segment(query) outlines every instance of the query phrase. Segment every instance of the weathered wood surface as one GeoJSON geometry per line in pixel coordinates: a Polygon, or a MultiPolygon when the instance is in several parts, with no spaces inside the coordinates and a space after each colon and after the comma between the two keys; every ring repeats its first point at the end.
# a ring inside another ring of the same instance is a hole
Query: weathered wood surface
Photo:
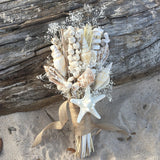
{"type": "MultiPolygon", "coordinates": [[[[54,90],[49,90],[43,87],[43,85],[40,81],[36,79],[36,75],[43,73],[43,63],[47,55],[51,53],[48,48],[50,44],[45,39],[49,24],[53,22],[62,20],[66,17],[68,12],[78,10],[82,8],[85,1],[76,0],[72,1],[64,0],[65,1],[47,0],[42,1],[40,0],[30,0],[26,1],[22,0],[1,0],[0,3],[0,88],[0,114],[4,114],[19,111],[33,110],[48,105],[53,102],[53,106],[62,99],[61,96],[54,97],[56,94],[54,90]]],[[[111,41],[110,44],[110,49],[111,53],[109,58],[113,63],[113,78],[117,85],[131,80],[140,77],[159,71],[160,67],[160,0],[134,0],[130,1],[126,0],[100,0],[98,1],[94,0],[86,1],[94,6],[98,7],[101,4],[105,5],[105,18],[99,20],[99,25],[104,26],[104,29],[109,33],[111,41]]]]}

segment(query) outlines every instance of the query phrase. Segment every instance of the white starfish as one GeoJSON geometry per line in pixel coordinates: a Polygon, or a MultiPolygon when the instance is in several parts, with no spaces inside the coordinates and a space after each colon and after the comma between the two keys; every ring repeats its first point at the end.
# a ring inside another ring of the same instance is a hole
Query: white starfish
{"type": "Polygon", "coordinates": [[[85,94],[83,98],[81,99],[71,99],[70,102],[80,107],[80,111],[77,119],[77,123],[81,123],[80,122],[84,115],[88,112],[95,116],[96,118],[100,119],[101,117],[97,111],[96,112],[95,105],[96,103],[101,100],[106,96],[104,95],[96,96],[92,97],[90,91],[90,87],[87,87],[85,91],[85,94]]]}

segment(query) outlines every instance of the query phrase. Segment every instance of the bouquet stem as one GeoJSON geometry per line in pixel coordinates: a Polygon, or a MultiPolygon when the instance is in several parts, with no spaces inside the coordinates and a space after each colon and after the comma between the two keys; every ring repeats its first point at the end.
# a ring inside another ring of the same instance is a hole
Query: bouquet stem
{"type": "Polygon", "coordinates": [[[81,136],[75,136],[76,144],[76,153],[79,157],[84,158],[88,156],[90,156],[91,152],[94,152],[94,147],[92,139],[91,133],[88,133],[88,134],[81,136]]]}
{"type": "Polygon", "coordinates": [[[93,141],[92,138],[91,131],[93,128],[93,126],[91,120],[90,114],[88,112],[81,121],[80,123],[77,123],[77,119],[79,111],[79,107],[75,105],[72,103],[70,103],[69,107],[70,109],[71,117],[74,128],[75,133],[76,153],[78,157],[84,158],[90,155],[92,151],[93,153],[94,151],[93,141]]]}

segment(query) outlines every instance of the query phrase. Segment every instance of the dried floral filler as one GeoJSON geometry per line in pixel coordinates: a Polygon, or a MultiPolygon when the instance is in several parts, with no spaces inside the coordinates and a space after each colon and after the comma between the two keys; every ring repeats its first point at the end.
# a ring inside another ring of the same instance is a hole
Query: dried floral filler
{"type": "Polygon", "coordinates": [[[127,132],[117,127],[110,124],[104,123],[93,123],[91,119],[91,115],[99,119],[101,118],[100,114],[97,112],[95,107],[96,103],[103,99],[105,95],[103,91],[107,89],[110,84],[110,74],[112,63],[107,65],[106,63],[109,53],[109,48],[108,44],[110,41],[107,33],[103,29],[99,27],[95,28],[90,25],[87,25],[81,28],[69,26],[65,29],[60,29],[59,34],[59,38],[56,36],[51,40],[52,44],[50,48],[52,52],[51,51],[52,62],[44,66],[45,71],[48,78],[50,82],[56,84],[58,90],[62,92],[67,99],[59,108],[59,121],[53,122],[44,128],[39,134],[34,141],[33,146],[37,145],[41,142],[43,134],[47,129],[51,128],[59,130],[63,128],[68,119],[67,109],[69,110],[75,134],[75,141],[76,155],[82,158],[90,155],[94,151],[94,147],[92,139],[92,130],[95,128],[106,129],[106,130],[122,132],[122,133],[127,134],[127,132]]]}

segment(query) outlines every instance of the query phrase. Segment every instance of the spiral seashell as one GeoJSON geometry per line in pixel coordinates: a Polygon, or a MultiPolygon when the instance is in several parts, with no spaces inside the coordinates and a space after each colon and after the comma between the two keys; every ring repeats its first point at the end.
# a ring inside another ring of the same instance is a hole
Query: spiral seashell
{"type": "Polygon", "coordinates": [[[98,89],[102,89],[109,84],[110,80],[110,72],[112,65],[112,63],[111,63],[99,73],[97,74],[96,81],[94,88],[95,90],[98,89]]]}
{"type": "Polygon", "coordinates": [[[91,52],[88,46],[86,39],[83,37],[82,49],[81,58],[82,61],[85,65],[89,65],[91,58],[91,52]]]}
{"type": "Polygon", "coordinates": [[[54,67],[65,77],[67,72],[66,71],[66,64],[65,59],[63,55],[61,53],[57,48],[55,45],[53,45],[50,47],[52,51],[51,55],[53,59],[54,67]]]}
{"type": "Polygon", "coordinates": [[[85,88],[93,83],[95,79],[95,71],[93,69],[87,68],[83,74],[77,79],[78,82],[80,87],[85,88]]]}

